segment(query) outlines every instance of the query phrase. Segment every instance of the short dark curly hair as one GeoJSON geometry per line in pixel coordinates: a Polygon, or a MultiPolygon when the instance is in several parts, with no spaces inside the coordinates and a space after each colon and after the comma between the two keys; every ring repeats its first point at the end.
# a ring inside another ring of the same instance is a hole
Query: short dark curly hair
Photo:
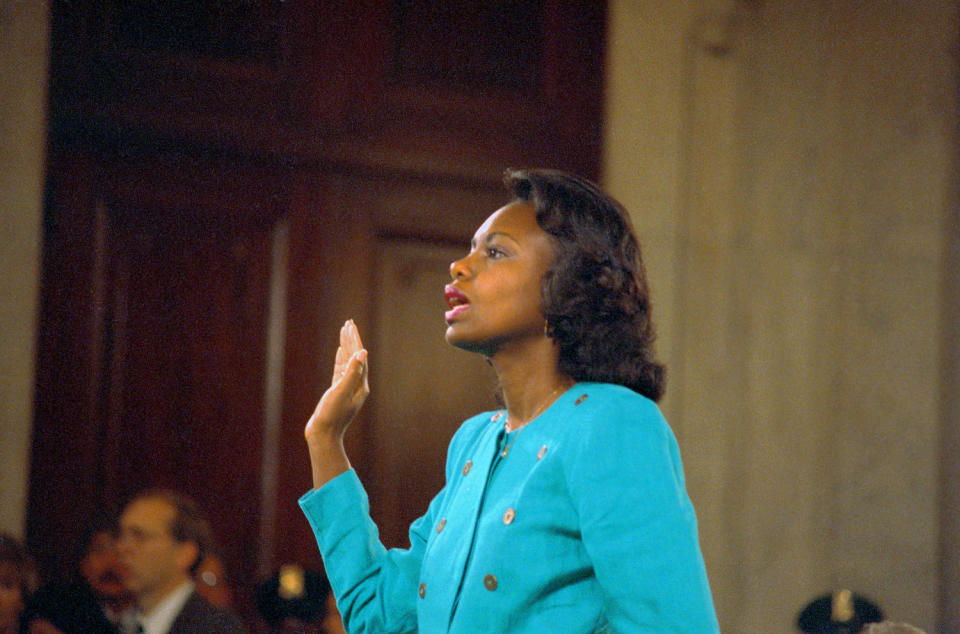
{"type": "Polygon", "coordinates": [[[625,386],[655,401],[662,396],[665,386],[665,367],[653,359],[654,330],[651,319],[651,304],[639,247],[628,215],[623,207],[590,181],[559,170],[535,169],[523,170],[507,169],[503,181],[517,200],[533,205],[539,226],[552,237],[555,253],[553,263],[543,279],[541,292],[547,332],[559,345],[560,370],[577,381],[608,382],[625,386]]]}

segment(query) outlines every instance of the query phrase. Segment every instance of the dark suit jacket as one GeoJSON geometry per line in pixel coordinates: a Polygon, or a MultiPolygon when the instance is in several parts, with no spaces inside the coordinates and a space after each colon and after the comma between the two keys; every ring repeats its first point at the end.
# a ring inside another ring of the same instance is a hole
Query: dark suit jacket
{"type": "Polygon", "coordinates": [[[238,618],[230,612],[210,605],[194,592],[188,599],[180,613],[172,624],[169,634],[196,634],[200,633],[223,634],[243,634],[244,630],[238,618]]]}
{"type": "Polygon", "coordinates": [[[67,584],[49,584],[39,589],[27,600],[25,608],[20,617],[22,631],[27,631],[30,623],[38,619],[44,619],[65,634],[117,634],[118,630],[107,618],[94,592],[86,582],[78,581],[67,584]]]}

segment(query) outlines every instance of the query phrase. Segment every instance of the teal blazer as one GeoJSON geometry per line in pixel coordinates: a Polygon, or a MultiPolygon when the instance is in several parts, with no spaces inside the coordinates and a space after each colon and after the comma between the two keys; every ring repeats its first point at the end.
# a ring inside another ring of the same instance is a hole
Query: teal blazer
{"type": "Polygon", "coordinates": [[[348,632],[476,633],[481,632],[684,632],[707,634],[719,631],[698,539],[695,513],[686,491],[676,439],[654,402],[626,388],[610,384],[578,383],[523,429],[505,434],[505,412],[490,412],[468,419],[455,434],[448,451],[445,486],[409,529],[410,549],[385,549],[370,518],[367,496],[352,470],[301,497],[300,502],[315,535],[348,632]]]}

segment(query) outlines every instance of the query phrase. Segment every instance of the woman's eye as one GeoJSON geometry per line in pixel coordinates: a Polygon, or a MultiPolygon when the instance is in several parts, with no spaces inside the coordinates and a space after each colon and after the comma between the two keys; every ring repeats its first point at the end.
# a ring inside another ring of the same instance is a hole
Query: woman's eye
{"type": "Polygon", "coordinates": [[[495,247],[489,247],[487,250],[487,256],[492,259],[496,259],[505,255],[505,253],[499,249],[495,247]]]}

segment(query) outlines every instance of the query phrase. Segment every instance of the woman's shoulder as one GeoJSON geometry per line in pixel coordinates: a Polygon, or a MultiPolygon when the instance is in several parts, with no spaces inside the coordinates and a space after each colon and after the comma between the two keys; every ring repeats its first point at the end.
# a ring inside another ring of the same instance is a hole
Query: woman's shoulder
{"type": "Polygon", "coordinates": [[[583,417],[591,419],[609,420],[611,418],[626,420],[635,420],[652,419],[660,422],[663,418],[656,402],[624,386],[610,383],[577,383],[570,391],[566,400],[567,409],[578,418],[583,417]]]}
{"type": "Polygon", "coordinates": [[[556,413],[556,422],[560,435],[573,437],[578,445],[594,442],[611,443],[662,442],[673,437],[672,431],[656,403],[650,399],[624,386],[607,383],[577,383],[565,397],[562,405],[556,413]]]}
{"type": "Polygon", "coordinates": [[[663,464],[679,479],[679,450],[674,433],[654,401],[628,388],[618,385],[602,383],[582,384],[577,385],[555,420],[554,432],[558,451],[571,477],[580,477],[585,474],[608,470],[619,472],[618,464],[644,465],[663,464]]]}

